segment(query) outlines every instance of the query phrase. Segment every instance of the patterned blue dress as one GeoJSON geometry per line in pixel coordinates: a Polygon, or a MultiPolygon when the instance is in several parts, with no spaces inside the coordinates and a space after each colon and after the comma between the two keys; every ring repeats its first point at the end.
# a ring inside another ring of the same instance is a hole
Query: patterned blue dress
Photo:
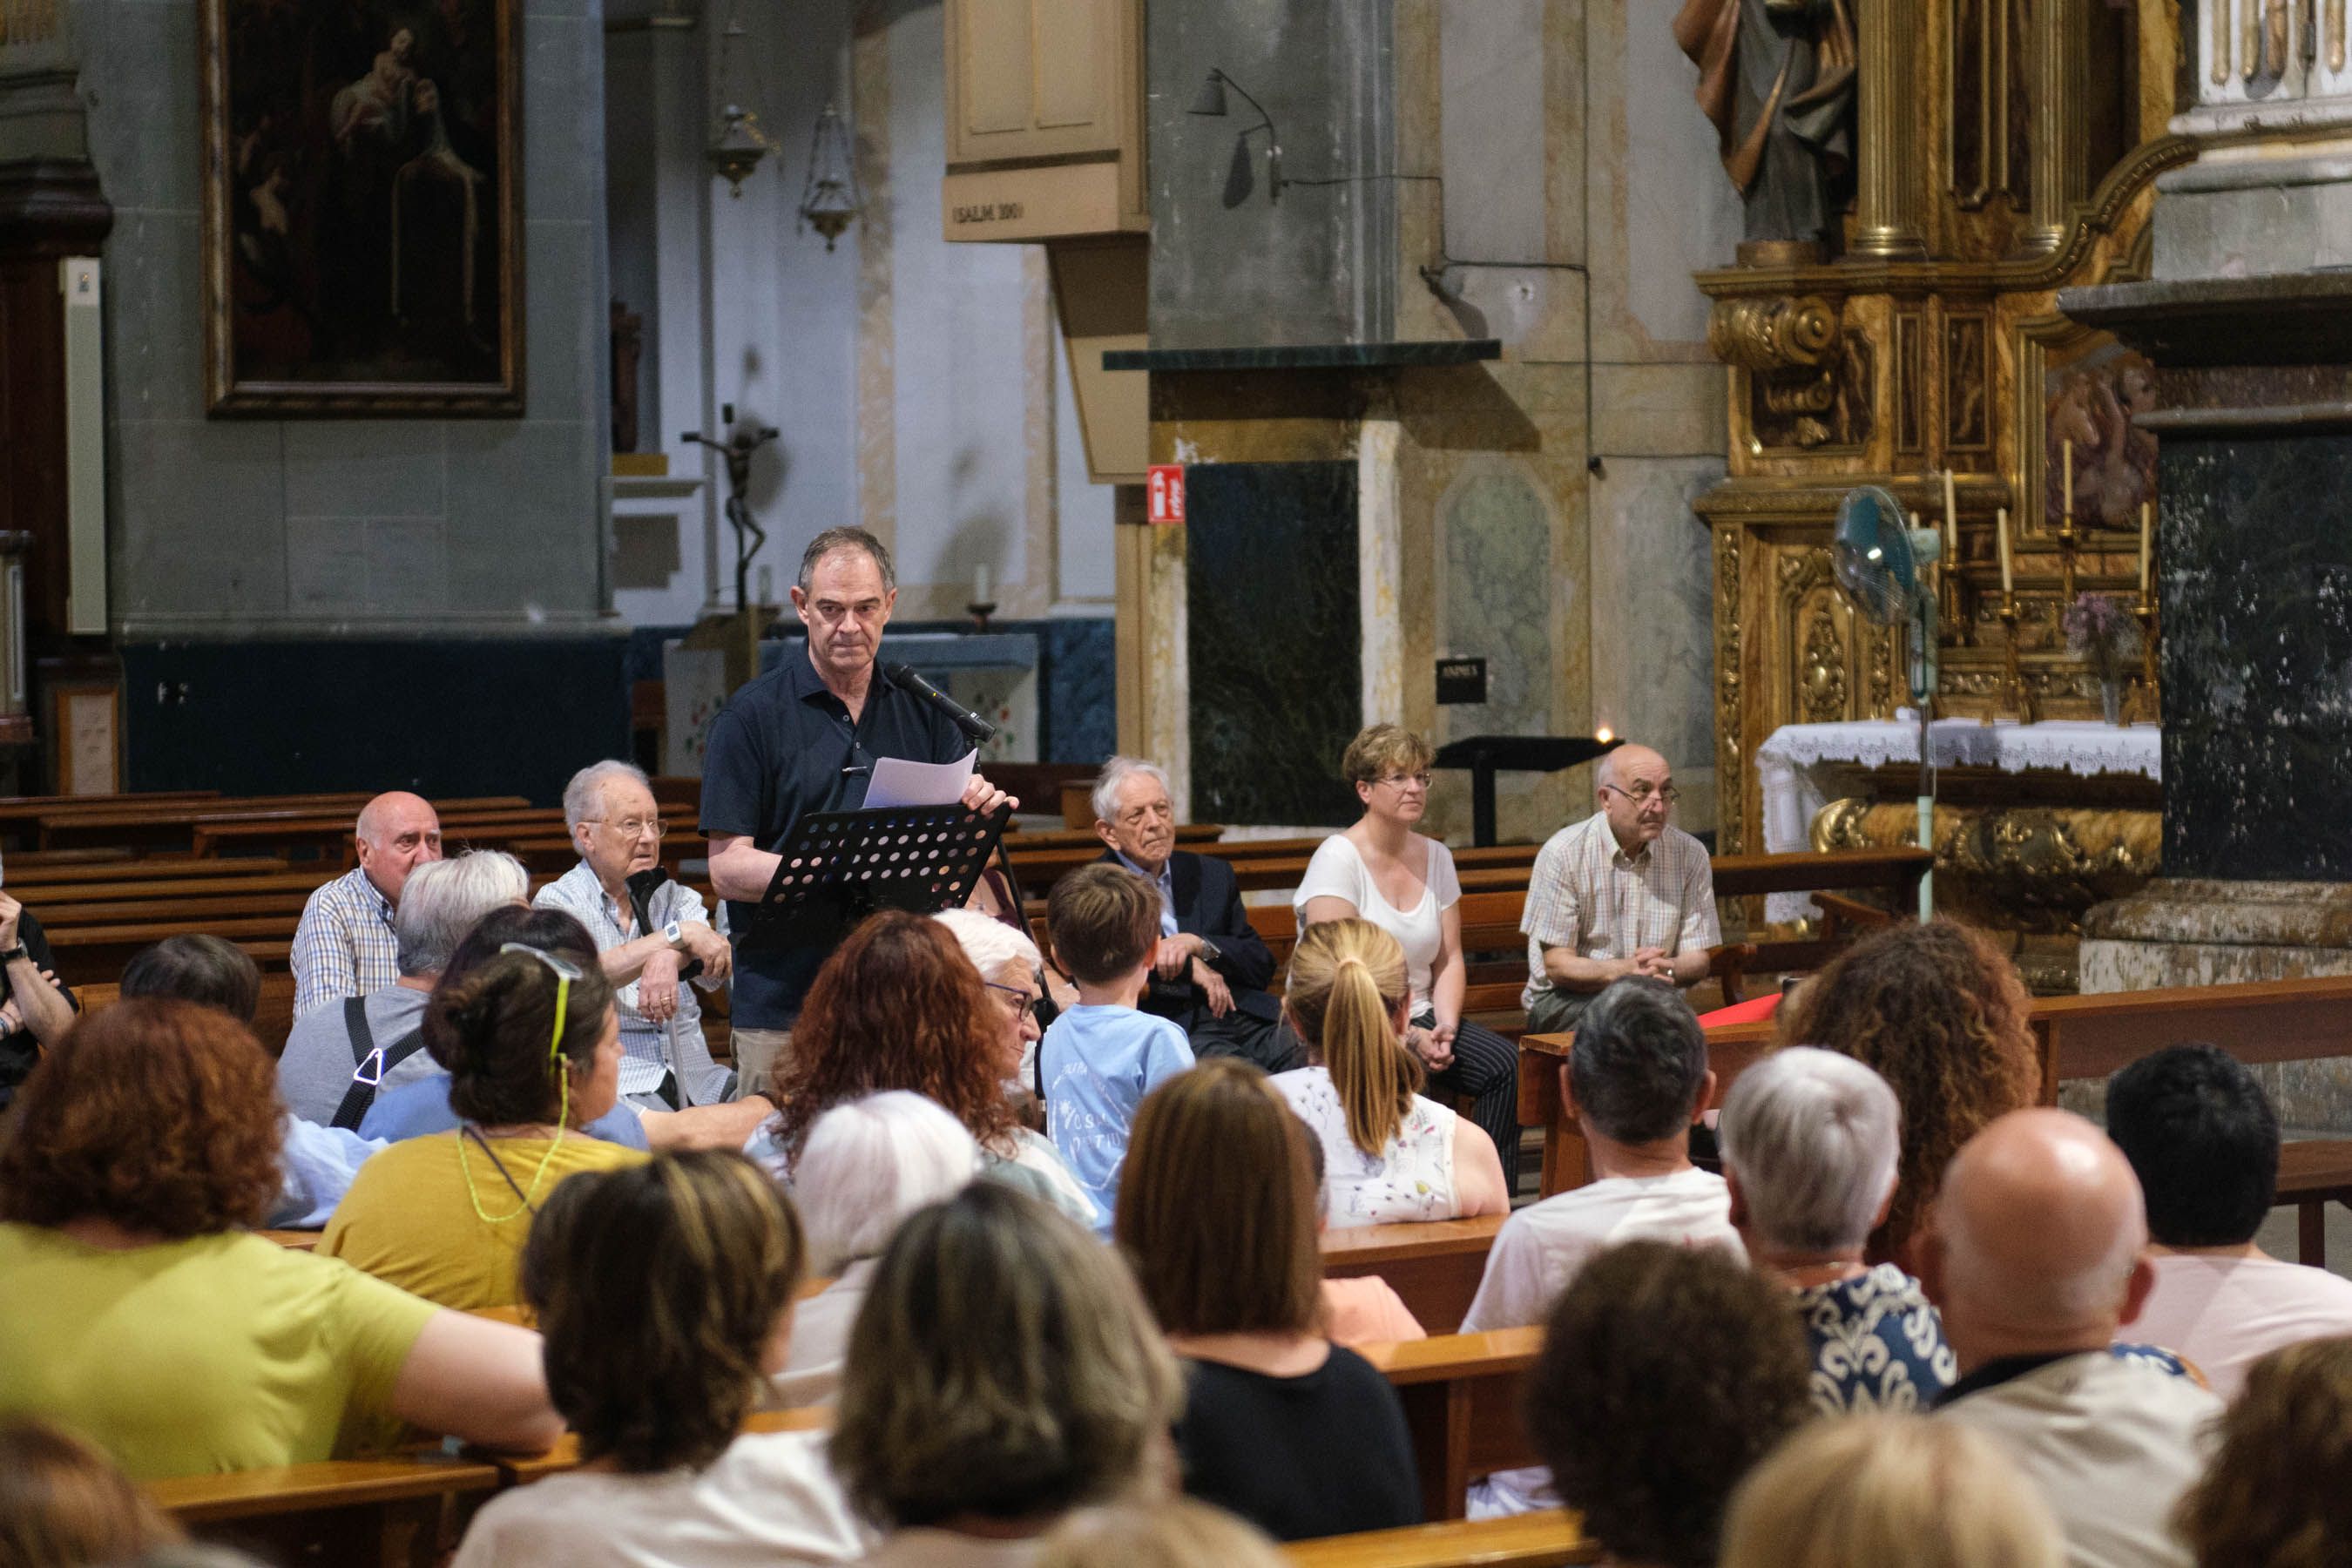
{"type": "Polygon", "coordinates": [[[1894,1264],[1882,1264],[1857,1277],[1798,1290],[1796,1299],[1812,1352],[1811,1392],[1815,1406],[1824,1414],[1925,1411],[1958,1376],[1956,1356],[1944,1339],[1940,1317],[1916,1281],[1894,1264]]]}

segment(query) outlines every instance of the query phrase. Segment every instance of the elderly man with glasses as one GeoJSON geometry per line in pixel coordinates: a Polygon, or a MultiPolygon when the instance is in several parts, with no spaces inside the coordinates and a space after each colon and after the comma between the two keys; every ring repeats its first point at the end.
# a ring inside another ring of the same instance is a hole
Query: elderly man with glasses
{"type": "Polygon", "coordinates": [[[1542,847],[1533,867],[1520,928],[1528,939],[1529,979],[1522,996],[1530,1033],[1570,1030],[1594,996],[1617,978],[1648,974],[1688,988],[1708,976],[1711,948],[1720,942],[1708,852],[1695,837],[1671,826],[1667,818],[1678,796],[1667,761],[1655,751],[1629,742],[1605,754],[1598,769],[1596,814],[1555,834],[1542,847]]]}
{"type": "Polygon", "coordinates": [[[712,1060],[691,986],[680,984],[685,966],[701,961],[695,983],[713,988],[732,970],[730,943],[713,930],[698,893],[676,880],[644,877],[658,868],[666,828],[646,773],[624,761],[604,761],[580,770],[564,790],[564,816],[582,862],[541,889],[533,903],[577,917],[596,940],[602,970],[614,988],[624,1052],[619,1092],[640,1110],[668,1110],[724,1100],[731,1088],[730,1073],[712,1060]]]}

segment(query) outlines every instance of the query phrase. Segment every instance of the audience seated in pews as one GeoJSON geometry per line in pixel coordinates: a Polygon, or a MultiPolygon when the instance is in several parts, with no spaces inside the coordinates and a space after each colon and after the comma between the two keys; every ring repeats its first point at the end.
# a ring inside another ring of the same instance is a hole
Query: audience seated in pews
{"type": "Polygon", "coordinates": [[[398,935],[397,975],[391,983],[365,993],[345,994],[337,1005],[298,1015],[279,1058],[279,1088],[293,1112],[314,1123],[360,1130],[379,1096],[434,1073],[435,1060],[424,1050],[423,1024],[428,996],[464,937],[491,909],[522,904],[529,890],[527,872],[512,857],[498,852],[478,852],[419,866],[404,881],[402,902],[393,920],[398,935]]]}
{"type": "Polygon", "coordinates": [[[290,950],[289,965],[297,986],[292,1014],[297,1021],[342,998],[368,995],[393,984],[400,974],[394,918],[409,877],[417,867],[442,858],[441,830],[433,805],[415,795],[395,790],[374,797],[361,810],[353,830],[357,868],[319,888],[306,902],[290,950]]]}
{"type": "MultiPolygon", "coordinates": [[[[1586,1140],[1595,1179],[1514,1213],[1498,1232],[1462,1329],[1471,1333],[1541,1322],[1564,1289],[1605,1247],[1641,1237],[1740,1255],[1724,1179],[1692,1165],[1688,1153],[1689,1129],[1711,1101],[1715,1087],[1703,1032],[1685,997],[1669,981],[1633,975],[1610,984],[1581,1014],[1570,1059],[1559,1069],[1564,1107],[1575,1116],[1586,1140]]],[[[1499,1472],[1473,1488],[1471,1517],[1515,1513],[1557,1504],[1539,1468],[1499,1472]]]]}
{"type": "Polygon", "coordinates": [[[2161,1050],[2118,1071],[2108,1081],[2105,1104],[2108,1134],[2129,1160],[2145,1194],[2155,1282],[2133,1333],[2161,1344],[2192,1360],[2224,1400],[2234,1396],[2250,1364],[2270,1350],[2305,1340],[2352,1332],[2352,1282],[2326,1270],[2271,1258],[2253,1240],[2273,1203],[2281,1140],[2272,1103],[2250,1069],[2213,1045],[2191,1044],[2161,1050]]]}
{"type": "MultiPolygon", "coordinates": [[[[646,1110],[618,1099],[611,1111],[582,1126],[590,1136],[634,1149],[739,1148],[774,1108],[765,1100],[694,1107],[677,1111],[646,1110]]],[[[583,968],[596,962],[591,936],[576,919],[563,911],[505,903],[490,910],[466,933],[435,983],[436,987],[458,984],[512,943],[551,952],[583,968]]],[[[450,1078],[427,1035],[424,1044],[436,1070],[378,1097],[360,1125],[362,1137],[395,1141],[458,1130],[460,1121],[449,1101],[450,1078]]]]}
{"type": "Polygon", "coordinates": [[[1255,1064],[1222,1057],[1180,1075],[1147,1095],[1136,1117],[1118,1198],[1116,1236],[1170,1344],[1184,1360],[1189,1392],[1175,1436],[1187,1493],[1236,1512],[1285,1541],[1418,1523],[1421,1515],[1412,1447],[1397,1393],[1370,1364],[1324,1334],[1318,1215],[1307,1132],[1255,1064]]]}
{"type": "Polygon", "coordinates": [[[2166,1518],[2203,1465],[2206,1426],[2221,1403],[2188,1375],[2110,1349],[2120,1327],[2135,1321],[2152,1284],[2140,1188],[2125,1156],[2092,1124],[2062,1110],[2032,1108],[2000,1118],[1963,1147],[1946,1178],[1922,1251],[1922,1276],[1963,1374],[1937,1406],[1942,1416],[1984,1431],[2039,1485],[2065,1532],[2077,1568],[2122,1568],[2189,1563],[2166,1518]]]}
{"type": "Polygon", "coordinates": [[[1190,1498],[1173,1497],[1152,1501],[1110,1504],[1072,1511],[1042,1542],[1036,1568],[1282,1568],[1286,1560],[1273,1541],[1254,1527],[1226,1512],[1190,1498]]]}
{"type": "MultiPolygon", "coordinates": [[[[171,937],[139,952],[123,969],[120,998],[171,997],[215,1008],[249,1027],[258,1003],[261,980],[257,964],[240,947],[215,936],[193,934],[171,937]]],[[[387,1145],[351,1131],[305,1121],[289,1110],[281,1114],[281,1190],[265,1222],[273,1228],[315,1228],[322,1226],[366,1160],[387,1145]]]]}
{"type": "Polygon", "coordinates": [[[1133,870],[1153,885],[1160,900],[1161,941],[1139,1009],[1169,1019],[1184,1030],[1196,1057],[1237,1054],[1275,1073],[1302,1065],[1297,1041],[1280,1026],[1279,1002],[1268,990],[1278,969],[1273,954],[1248,920],[1233,868],[1222,858],[1177,849],[1175,813],[1168,776],[1159,766],[1139,759],[1117,755],[1105,762],[1091,794],[1095,832],[1108,847],[1103,859],[1133,870]]]}
{"type": "Polygon", "coordinates": [[[2219,1420],[2216,1451],[2205,1474],[2186,1491],[2173,1521],[2199,1568],[2315,1568],[2352,1562],[2352,1338],[2331,1338],[2295,1344],[2265,1355],[2247,1370],[2241,1391],[2219,1420]]]}
{"type": "Polygon", "coordinates": [[[1720,1568],[2060,1568],[2066,1563],[2063,1537],[2035,1489],[1992,1442],[1964,1426],[1916,1415],[1878,1413],[1811,1423],[1754,1468],[1733,1496],[1724,1529],[1720,1568]]]}
{"type": "Polygon", "coordinates": [[[1517,1047],[1510,1041],[1462,1016],[1468,967],[1461,939],[1458,878],[1447,846],[1412,830],[1426,815],[1433,751],[1423,738],[1394,724],[1381,723],[1360,731],[1343,753],[1340,769],[1365,808],[1358,823],[1318,846],[1292,900],[1302,937],[1311,924],[1349,919],[1368,921],[1394,937],[1402,949],[1411,994],[1402,1037],[1438,1090],[1472,1099],[1472,1116],[1497,1153],[1507,1194],[1516,1189],[1518,1143],[1517,1047]]]}
{"type": "Polygon", "coordinates": [[[783,1365],[805,1254],[794,1209],[764,1172],[738,1153],[696,1151],[572,1180],[554,1191],[533,1226],[522,1258],[522,1288],[544,1337],[549,1393],[579,1440],[582,1468],[507,1490],[482,1508],[468,1528],[452,1568],[643,1568],[657,1564],[835,1563],[857,1560],[866,1542],[827,1465],[821,1431],[740,1432],[767,1377],[783,1365]]]}
{"type": "Polygon", "coordinates": [[[919,1209],[952,1196],[976,1179],[981,1164],[980,1149],[969,1132],[938,1104],[915,1092],[893,1089],[837,1105],[815,1120],[794,1168],[793,1197],[805,1224],[812,1271],[828,1283],[795,1309],[788,1364],[774,1375],[770,1403],[789,1407],[825,1404],[835,1396],[854,1319],[865,1298],[877,1260],[904,1218],[919,1209]]]}
{"type": "Polygon", "coordinates": [[[1110,1230],[1130,1123],[1139,1103],[1155,1086],[1192,1067],[1195,1059],[1184,1031],[1171,1021],[1139,1011],[1138,1005],[1153,971],[1160,936],[1160,905],[1152,885],[1118,865],[1106,862],[1082,867],[1056,881],[1048,897],[1048,931],[1057,962],[1073,976],[1077,1002],[1061,1013],[1038,1047],[1039,1077],[1048,1109],[1047,1131],[1094,1205],[1097,1231],[1110,1230]]]}
{"type": "Polygon", "coordinates": [[[1286,1017],[1307,1048],[1311,1065],[1272,1079],[1324,1148],[1328,1216],[1339,1227],[1507,1213],[1510,1192],[1493,1142],[1480,1125],[1419,1094],[1425,1074],[1423,1059],[1405,1044],[1410,999],[1405,952],[1392,935],[1368,921],[1337,919],[1305,930],[1293,951],[1284,1001],[1286,1017]]]}
{"type": "Polygon", "coordinates": [[[779,1110],[761,1126],[751,1151],[780,1175],[788,1174],[815,1119],[835,1105],[887,1089],[904,1089],[925,1095],[949,1110],[979,1142],[988,1178],[1022,1187],[1084,1223],[1094,1223],[1093,1203],[1050,1141],[1020,1125],[1003,1087],[1018,1058],[1022,1032],[996,1002],[947,927],[934,919],[887,910],[866,920],[846,937],[820,968],[793,1031],[793,1050],[777,1060],[779,1110]]]}
{"type": "Polygon", "coordinates": [[[182,1540],[181,1531],[102,1452],[44,1420],[0,1419],[0,1568],[112,1568],[154,1546],[182,1540]]]}
{"type": "Polygon", "coordinates": [[[56,980],[56,963],[37,918],[12,895],[0,892],[0,980],[5,980],[5,1001],[0,1003],[0,1112],[4,1112],[46,1048],[53,1047],[72,1026],[80,1005],[70,990],[56,980]]]}
{"type": "Polygon", "coordinates": [[[431,994],[424,1023],[435,1056],[450,1068],[449,1104],[461,1121],[457,1131],[400,1141],[364,1165],[326,1226],[318,1248],[435,1302],[465,1310],[509,1307],[519,1301],[516,1267],[532,1215],[565,1176],[642,1161],[642,1152],[585,1135],[580,1127],[613,1110],[616,1100],[620,1047],[610,988],[594,964],[516,944],[431,994]]]}
{"type": "Polygon", "coordinates": [[[1643,1568],[1712,1568],[1727,1499],[1751,1468],[1813,1413],[1807,1388],[1810,1356],[1783,1292],[1719,1249],[1639,1239],[1600,1254],[1580,1272],[1547,1314],[1545,1345],[1529,1375],[1524,1405],[1529,1436],[1552,1472],[1560,1500],[1581,1513],[1585,1531],[1605,1546],[1611,1563],[1643,1568]]]}
{"type": "Polygon", "coordinates": [[[1173,1466],[1167,1436],[1183,1398],[1179,1372],[1124,1266],[1080,1226],[1024,1193],[983,1181],[903,1223],[876,1269],[852,1333],[829,1457],[862,1516],[889,1532],[866,1559],[886,1568],[1025,1568],[1036,1560],[1037,1540],[1070,1509],[1162,1489],[1173,1466]]]}
{"type": "Polygon", "coordinates": [[[1018,1104],[1029,1102],[1042,1126],[1042,1107],[1034,1102],[1036,1047],[1044,1033],[1038,1020],[1041,956],[1027,932],[971,908],[942,910],[930,917],[946,928],[980,974],[992,1004],[1003,1016],[1004,1037],[1000,1044],[1005,1057],[1017,1062],[1013,1071],[1005,1075],[1007,1089],[1018,1104]]]}
{"type": "Polygon", "coordinates": [[[387,1438],[395,1420],[510,1450],[543,1449],[561,1431],[541,1373],[537,1335],[444,1310],[344,1265],[249,1234],[278,1195],[279,1110],[271,1062],[247,1029],[215,1009],[169,1000],[120,1002],[77,1026],[28,1079],[0,1140],[0,1316],[8,1326],[9,1353],[0,1359],[0,1412],[55,1419],[95,1441],[132,1477],[143,1479],[326,1459],[387,1438]]]}
{"type": "Polygon", "coordinates": [[[1948,1163],[1969,1138],[2001,1114],[2035,1103],[2041,1068],[2027,1021],[2031,1001],[2014,965],[1979,931],[1940,917],[1927,924],[1902,921],[1865,936],[1801,986],[1775,1016],[1778,1044],[1816,1046],[1860,1059],[1887,1081],[1902,1109],[1902,1155],[1890,1214],[1874,1232],[1866,1257],[1872,1261],[1893,1261],[1917,1274],[1913,1239],[1923,1226],[1948,1163]]]}
{"type": "Polygon", "coordinates": [[[714,930],[698,893],[659,869],[665,826],[647,775],[632,763],[607,760],[584,766],[568,782],[562,799],[566,826],[581,862],[540,889],[533,901],[539,907],[562,910],[579,919],[595,940],[601,967],[614,988],[624,1050],[620,1093],[641,1109],[661,1111],[725,1101],[734,1086],[730,1070],[715,1063],[704,1037],[694,988],[715,989],[732,973],[732,946],[714,930]],[[689,983],[682,979],[683,967],[698,960],[703,968],[689,983]],[[654,881],[649,892],[632,889],[632,878],[654,881]]]}
{"type": "Polygon", "coordinates": [[[1870,1266],[1863,1259],[1867,1238],[1892,1202],[1899,1152],[1900,1113],[1892,1091],[1873,1070],[1848,1057],[1798,1046],[1774,1052],[1739,1076],[1726,1100],[1717,1134],[1730,1197],[1730,1216],[1754,1268],[1793,1290],[1812,1354],[1811,1394],[1823,1414],[1927,1408],[1958,1375],[1955,1357],[1943,1337],[1939,1316],[1916,1279],[1892,1262],[1870,1266]]]}

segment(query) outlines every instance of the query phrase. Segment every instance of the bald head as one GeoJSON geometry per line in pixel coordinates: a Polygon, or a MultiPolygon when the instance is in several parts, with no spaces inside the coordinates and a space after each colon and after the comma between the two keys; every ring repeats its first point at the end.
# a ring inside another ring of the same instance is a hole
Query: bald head
{"type": "Polygon", "coordinates": [[[2143,1258],[2147,1239],[2141,1190],[2127,1161],[2096,1126],[2071,1113],[2038,1107],[1998,1118],[1964,1146],[1947,1171],[1922,1268],[1964,1370],[2003,1356],[2086,1350],[2104,1346],[2139,1312],[2151,1277],[2143,1258]]]}
{"type": "Polygon", "coordinates": [[[437,816],[430,803],[415,794],[394,791],[373,797],[361,811],[355,827],[356,850],[361,869],[383,896],[396,905],[410,871],[415,865],[442,858],[441,833],[437,816]]]}
{"type": "Polygon", "coordinates": [[[1627,854],[1637,855],[1664,831],[1672,807],[1673,784],[1670,766],[1661,753],[1640,744],[1622,743],[1602,756],[1597,769],[1596,788],[1599,806],[1607,818],[1619,845],[1627,854]]]}

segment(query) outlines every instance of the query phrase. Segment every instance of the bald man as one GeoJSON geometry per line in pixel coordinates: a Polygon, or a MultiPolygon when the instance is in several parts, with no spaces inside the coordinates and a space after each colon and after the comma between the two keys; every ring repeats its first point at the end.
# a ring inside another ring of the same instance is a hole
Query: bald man
{"type": "Polygon", "coordinates": [[[1529,980],[1522,994],[1529,1033],[1570,1030],[1598,992],[1625,975],[1650,975],[1688,987],[1707,977],[1710,949],[1721,941],[1712,887],[1710,857],[1703,845],[1668,821],[1679,795],[1664,756],[1647,747],[1627,742],[1604,754],[1598,770],[1594,815],[1555,834],[1541,849],[1533,868],[1520,928],[1528,939],[1529,980]]]}
{"type": "Polygon", "coordinates": [[[2201,1474],[2208,1455],[2203,1428],[2222,1407],[2219,1398],[2171,1366],[2112,1348],[2119,1329],[2136,1320],[2153,1283],[2141,1189],[2124,1154],[2091,1122],[2055,1109],[2031,1109],[1999,1118],[1965,1146],[1950,1165],[1938,1198],[1934,1226],[1923,1242],[1921,1276],[1963,1374],[1938,1402],[1938,1415],[1974,1426],[1994,1439],[2040,1488],[2065,1530],[2073,1568],[2189,1568],[2192,1558],[2167,1524],[2179,1495],[2201,1474]]]}
{"type": "Polygon", "coordinates": [[[399,977],[398,945],[392,922],[403,886],[415,865],[442,858],[441,829],[433,805],[415,794],[393,791],[373,798],[359,814],[354,833],[359,868],[319,888],[307,902],[291,949],[289,964],[296,982],[294,1019],[345,997],[367,995],[394,984],[399,977]]]}

